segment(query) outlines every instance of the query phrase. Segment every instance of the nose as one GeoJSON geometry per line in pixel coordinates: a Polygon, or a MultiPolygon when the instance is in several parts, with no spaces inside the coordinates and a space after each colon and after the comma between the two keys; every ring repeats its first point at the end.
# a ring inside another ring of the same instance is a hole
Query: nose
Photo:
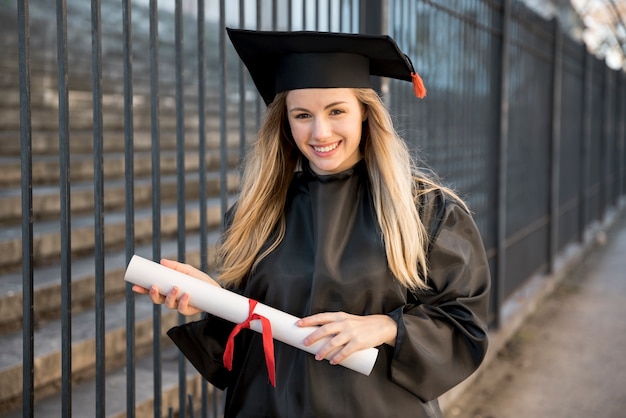
{"type": "Polygon", "coordinates": [[[324,118],[319,117],[315,118],[313,126],[312,138],[316,140],[322,140],[331,137],[331,133],[332,131],[330,122],[324,118]]]}

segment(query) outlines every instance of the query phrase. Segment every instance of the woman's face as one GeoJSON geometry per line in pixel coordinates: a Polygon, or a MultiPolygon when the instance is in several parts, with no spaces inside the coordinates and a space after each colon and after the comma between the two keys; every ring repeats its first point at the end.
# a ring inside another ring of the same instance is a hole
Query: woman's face
{"type": "Polygon", "coordinates": [[[321,175],[338,173],[351,167],[359,161],[361,157],[359,147],[361,139],[362,123],[365,119],[363,107],[351,89],[345,88],[324,88],[322,89],[304,89],[292,90],[287,94],[286,101],[288,119],[292,134],[299,149],[309,161],[311,169],[316,173],[321,175]]]}

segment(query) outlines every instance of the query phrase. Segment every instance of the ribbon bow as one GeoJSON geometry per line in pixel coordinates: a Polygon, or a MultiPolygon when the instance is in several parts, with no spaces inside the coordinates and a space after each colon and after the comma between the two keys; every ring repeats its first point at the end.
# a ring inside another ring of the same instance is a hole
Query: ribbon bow
{"type": "Polygon", "coordinates": [[[234,350],[234,337],[243,329],[250,328],[250,322],[257,319],[261,321],[262,331],[263,346],[268,373],[271,384],[276,388],[274,349],[271,325],[270,321],[267,318],[253,312],[258,302],[252,299],[249,299],[249,314],[247,319],[234,327],[227,341],[223,357],[223,361],[224,365],[229,371],[232,370],[232,366],[234,350]]]}

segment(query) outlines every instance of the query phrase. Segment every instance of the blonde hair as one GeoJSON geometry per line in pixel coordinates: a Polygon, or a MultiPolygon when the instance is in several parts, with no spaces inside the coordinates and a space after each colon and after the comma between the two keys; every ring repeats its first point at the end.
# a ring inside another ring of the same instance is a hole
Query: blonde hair
{"type": "MultiPolygon", "coordinates": [[[[454,196],[452,192],[438,184],[416,168],[406,144],[396,133],[390,116],[377,93],[371,89],[352,89],[357,98],[364,106],[367,116],[362,138],[361,147],[367,168],[373,197],[373,203],[384,241],[389,268],[398,281],[407,288],[414,290],[427,288],[428,266],[426,257],[428,235],[417,208],[417,200],[420,195],[435,189],[442,190],[454,196]]],[[[284,207],[288,189],[302,156],[291,138],[286,117],[286,93],[280,93],[269,106],[256,141],[246,160],[240,196],[231,223],[217,252],[221,284],[228,287],[239,285],[259,261],[276,248],[283,238],[285,232],[284,207]],[[273,239],[268,248],[261,252],[262,247],[273,235],[273,239]]]]}

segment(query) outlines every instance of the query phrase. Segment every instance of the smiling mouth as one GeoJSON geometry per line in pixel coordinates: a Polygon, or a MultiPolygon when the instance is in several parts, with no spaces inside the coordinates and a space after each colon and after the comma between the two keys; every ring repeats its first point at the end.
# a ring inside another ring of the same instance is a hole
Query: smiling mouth
{"type": "Polygon", "coordinates": [[[332,151],[337,148],[340,142],[336,142],[336,143],[329,145],[321,147],[319,146],[312,146],[313,148],[316,152],[325,153],[332,151]]]}

